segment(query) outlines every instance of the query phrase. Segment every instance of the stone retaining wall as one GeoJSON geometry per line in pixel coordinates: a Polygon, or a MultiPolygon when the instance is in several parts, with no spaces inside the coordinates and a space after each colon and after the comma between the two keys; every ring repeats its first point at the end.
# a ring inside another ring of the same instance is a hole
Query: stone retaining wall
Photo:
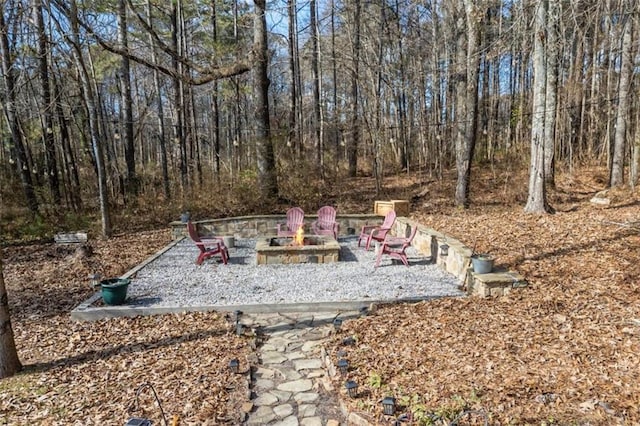
{"type": "MultiPolygon", "coordinates": [[[[213,235],[223,236],[228,235],[243,238],[253,238],[263,235],[276,235],[277,224],[286,223],[286,215],[257,215],[194,221],[198,231],[202,236],[213,235]]],[[[339,225],[339,235],[359,234],[362,225],[370,225],[381,224],[383,219],[379,215],[371,214],[339,214],[336,219],[339,225]]],[[[170,222],[173,240],[187,235],[186,224],[179,221],[170,222]]],[[[317,219],[317,215],[305,215],[305,232],[310,232],[310,223],[317,219]]]]}
{"type": "Polygon", "coordinates": [[[461,282],[468,295],[480,296],[485,297],[506,295],[513,289],[528,286],[527,281],[518,273],[502,269],[498,269],[486,274],[476,274],[471,266],[472,249],[453,238],[405,217],[398,217],[394,223],[393,236],[409,236],[413,226],[418,226],[418,230],[412,244],[420,253],[433,259],[441,268],[457,277],[461,282]],[[442,245],[448,245],[447,254],[443,255],[442,245]]]}

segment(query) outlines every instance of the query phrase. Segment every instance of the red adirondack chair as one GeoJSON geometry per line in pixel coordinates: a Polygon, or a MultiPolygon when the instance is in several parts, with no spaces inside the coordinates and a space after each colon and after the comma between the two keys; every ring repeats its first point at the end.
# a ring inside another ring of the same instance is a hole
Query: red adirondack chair
{"type": "Polygon", "coordinates": [[[277,237],[287,237],[294,236],[298,230],[304,223],[304,212],[301,208],[297,207],[293,207],[288,210],[286,214],[287,219],[285,224],[277,224],[277,237]]]}
{"type": "Polygon", "coordinates": [[[391,229],[395,221],[396,217],[396,213],[394,210],[390,210],[385,216],[384,220],[382,225],[365,225],[362,227],[358,242],[358,247],[364,239],[366,250],[369,250],[372,241],[378,241],[382,242],[385,238],[387,234],[391,229]]]}
{"type": "Polygon", "coordinates": [[[417,226],[414,225],[409,237],[395,237],[387,235],[383,241],[376,257],[375,268],[379,266],[382,256],[386,254],[392,258],[399,259],[406,266],[408,266],[407,256],[405,252],[406,250],[411,244],[417,232],[417,226]]]}
{"type": "Polygon", "coordinates": [[[188,232],[190,237],[199,249],[200,253],[195,264],[200,265],[205,260],[214,256],[220,256],[224,264],[227,264],[229,256],[227,247],[226,247],[222,238],[216,237],[209,237],[201,238],[192,222],[188,220],[187,225],[188,232]]]}
{"type": "Polygon", "coordinates": [[[338,223],[336,221],[336,209],[331,206],[323,206],[317,211],[318,218],[316,221],[312,222],[311,226],[312,230],[315,235],[332,235],[334,239],[338,239],[337,238],[339,227],[338,223]]]}

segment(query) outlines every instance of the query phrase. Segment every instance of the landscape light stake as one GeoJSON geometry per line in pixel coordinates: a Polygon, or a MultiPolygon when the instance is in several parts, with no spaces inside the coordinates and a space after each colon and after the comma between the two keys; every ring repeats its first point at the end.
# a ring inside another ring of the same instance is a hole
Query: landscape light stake
{"type": "Polygon", "coordinates": [[[349,367],[349,363],[347,359],[346,359],[343,358],[338,360],[337,365],[338,368],[343,375],[347,373],[349,367]]]}
{"type": "Polygon", "coordinates": [[[353,337],[348,337],[344,339],[343,339],[342,343],[344,346],[348,346],[356,344],[355,343],[355,338],[353,337]]]}
{"type": "MultiPolygon", "coordinates": [[[[135,397],[135,410],[139,410],[139,397],[142,391],[148,388],[151,390],[158,406],[164,425],[168,426],[167,420],[159,398],[153,386],[150,382],[145,382],[139,386],[136,390],[135,397]]],[[[131,418],[126,424],[125,426],[149,426],[152,424],[150,420],[142,418],[131,418]]]]}
{"type": "Polygon", "coordinates": [[[342,325],[342,319],[338,318],[335,318],[333,321],[334,330],[339,331],[342,325]]]}
{"type": "Polygon", "coordinates": [[[236,331],[236,335],[242,335],[244,330],[243,331],[243,326],[240,322],[243,312],[239,310],[235,310],[237,311],[234,311],[235,321],[236,331]]]}
{"type": "Polygon", "coordinates": [[[231,371],[231,372],[236,374],[239,373],[239,360],[236,358],[229,360],[229,368],[231,371]]]}
{"type": "Polygon", "coordinates": [[[93,288],[98,286],[100,281],[101,275],[98,273],[92,273],[94,274],[90,274],[88,277],[90,280],[91,287],[93,288]]]}
{"type": "Polygon", "coordinates": [[[382,400],[383,412],[384,414],[388,416],[392,416],[394,414],[395,410],[395,398],[388,396],[382,400]]]}
{"type": "Polygon", "coordinates": [[[357,396],[357,391],[358,385],[355,381],[351,380],[350,380],[345,383],[345,387],[347,391],[348,396],[352,398],[356,398],[357,396]]]}
{"type": "Polygon", "coordinates": [[[440,254],[443,258],[444,257],[448,256],[449,245],[448,245],[445,243],[443,243],[440,247],[440,254]]]}

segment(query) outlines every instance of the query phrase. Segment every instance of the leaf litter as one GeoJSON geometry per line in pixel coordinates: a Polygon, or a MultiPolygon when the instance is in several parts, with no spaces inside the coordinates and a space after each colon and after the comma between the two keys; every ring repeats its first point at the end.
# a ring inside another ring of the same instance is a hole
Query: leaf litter
{"type": "MultiPolygon", "coordinates": [[[[504,185],[487,179],[474,179],[472,194],[481,194],[465,212],[450,204],[451,183],[408,178],[388,178],[388,197],[418,187],[423,198],[412,199],[412,216],[423,224],[496,256],[498,265],[523,274],[531,285],[500,298],[445,299],[408,305],[381,306],[366,317],[344,322],[342,332],[326,346],[334,360],[340,350],[350,361],[349,377],[361,384],[358,400],[344,396],[341,376],[333,380],[344,403],[374,424],[390,424],[379,403],[384,396],[395,395],[404,424],[471,424],[564,424],[607,425],[640,423],[640,320],[639,203],[633,191],[615,192],[615,202],[606,207],[589,204],[589,197],[598,190],[592,173],[564,178],[550,197],[558,213],[548,216],[522,214],[523,184],[504,185]],[[356,344],[343,346],[344,336],[354,336],[356,344]]],[[[0,382],[0,416],[9,424],[67,425],[72,424],[121,425],[131,416],[146,417],[161,425],[159,410],[151,392],[143,392],[135,405],[136,388],[151,382],[168,418],[179,416],[181,425],[238,424],[242,403],[249,398],[245,375],[232,375],[226,366],[231,356],[248,364],[252,350],[246,339],[235,335],[228,321],[218,313],[191,313],[85,322],[70,321],[69,311],[92,294],[87,276],[98,271],[103,277],[118,276],[167,244],[171,235],[166,231],[135,232],[105,241],[90,239],[91,250],[83,252],[50,244],[9,247],[2,249],[13,327],[24,372],[0,382]]],[[[370,195],[337,202],[343,211],[369,211],[370,195]]],[[[343,187],[345,197],[366,186],[354,181],[353,187],[343,187]]]]}

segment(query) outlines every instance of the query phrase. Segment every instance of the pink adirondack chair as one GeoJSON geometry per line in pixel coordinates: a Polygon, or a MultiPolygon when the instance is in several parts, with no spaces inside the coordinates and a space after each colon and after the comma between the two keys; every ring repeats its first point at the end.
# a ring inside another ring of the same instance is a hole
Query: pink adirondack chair
{"type": "Polygon", "coordinates": [[[312,222],[311,226],[312,230],[315,235],[332,235],[334,239],[338,239],[337,238],[339,227],[338,223],[336,221],[336,209],[331,206],[323,206],[317,211],[318,219],[312,222]]]}
{"type": "Polygon", "coordinates": [[[409,237],[395,237],[388,235],[385,237],[377,254],[374,268],[378,267],[381,261],[383,255],[388,255],[392,258],[399,259],[406,266],[408,266],[408,262],[406,253],[406,249],[410,246],[417,232],[417,226],[414,225],[409,237]]]}
{"type": "Polygon", "coordinates": [[[366,250],[369,250],[372,241],[383,241],[388,233],[391,229],[395,221],[396,217],[396,213],[394,210],[390,210],[385,216],[384,220],[382,225],[365,225],[362,227],[358,242],[358,247],[364,239],[366,250]]]}
{"type": "Polygon", "coordinates": [[[200,265],[206,259],[216,256],[220,256],[224,264],[227,265],[229,256],[228,250],[224,243],[223,239],[218,237],[201,238],[192,222],[188,220],[187,227],[189,235],[200,251],[200,252],[195,264],[200,265]]]}
{"type": "Polygon", "coordinates": [[[286,215],[287,219],[285,224],[277,224],[277,237],[287,237],[294,236],[300,227],[304,225],[304,212],[301,208],[297,207],[293,207],[288,210],[287,211],[286,215]]]}

